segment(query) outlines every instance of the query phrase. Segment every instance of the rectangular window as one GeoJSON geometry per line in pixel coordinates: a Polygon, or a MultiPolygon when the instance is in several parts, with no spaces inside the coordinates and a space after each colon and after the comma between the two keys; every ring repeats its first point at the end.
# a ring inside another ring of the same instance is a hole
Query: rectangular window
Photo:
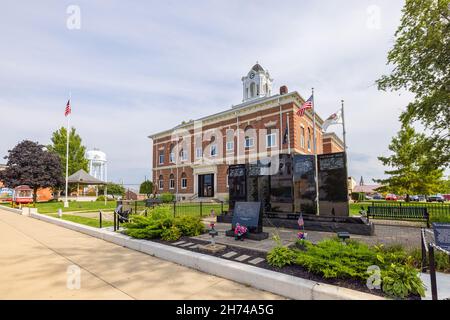
{"type": "Polygon", "coordinates": [[[187,151],[183,150],[181,152],[181,159],[182,161],[186,161],[187,159],[187,151]]]}
{"type": "Polygon", "coordinates": [[[202,148],[196,148],[196,158],[198,159],[202,158],[203,154],[203,152],[202,148]]]}
{"type": "Polygon", "coordinates": [[[217,147],[214,143],[214,145],[211,145],[210,154],[210,155],[214,157],[215,156],[217,155],[217,147]]]}
{"type": "Polygon", "coordinates": [[[244,144],[245,148],[249,148],[253,147],[254,143],[254,139],[251,137],[245,137],[245,139],[244,144]]]}
{"type": "Polygon", "coordinates": [[[181,187],[182,189],[186,189],[187,187],[187,178],[182,178],[181,181],[181,187]]]}
{"type": "Polygon", "coordinates": [[[266,135],[266,144],[267,148],[277,147],[276,146],[276,135],[275,133],[271,133],[266,135]]]}
{"type": "Polygon", "coordinates": [[[230,152],[234,151],[234,141],[227,141],[227,151],[230,152]]]}
{"type": "Polygon", "coordinates": [[[169,187],[170,189],[174,189],[175,187],[175,183],[174,179],[170,179],[170,183],[169,187]]]}
{"type": "Polygon", "coordinates": [[[169,160],[171,163],[175,163],[175,155],[173,151],[169,154],[169,160]]]}
{"type": "Polygon", "coordinates": [[[159,189],[162,190],[164,186],[164,181],[160,179],[159,182],[159,189]]]}
{"type": "Polygon", "coordinates": [[[159,156],[159,164],[163,164],[164,162],[164,151],[162,151],[164,150],[160,151],[159,156]]]}

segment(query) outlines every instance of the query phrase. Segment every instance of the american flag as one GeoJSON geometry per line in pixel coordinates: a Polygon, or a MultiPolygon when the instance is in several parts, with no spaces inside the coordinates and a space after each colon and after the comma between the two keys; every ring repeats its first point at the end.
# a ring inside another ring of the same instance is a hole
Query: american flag
{"type": "Polygon", "coordinates": [[[303,221],[302,213],[300,213],[300,215],[297,222],[298,222],[299,227],[305,226],[304,225],[304,219],[303,221]]]}
{"type": "Polygon", "coordinates": [[[66,106],[65,110],[65,114],[66,118],[71,112],[70,101],[70,99],[69,99],[66,106]]]}
{"type": "Polygon", "coordinates": [[[297,112],[298,117],[299,116],[303,116],[305,112],[307,109],[311,109],[313,106],[313,95],[311,95],[309,99],[301,106],[297,112]]]}

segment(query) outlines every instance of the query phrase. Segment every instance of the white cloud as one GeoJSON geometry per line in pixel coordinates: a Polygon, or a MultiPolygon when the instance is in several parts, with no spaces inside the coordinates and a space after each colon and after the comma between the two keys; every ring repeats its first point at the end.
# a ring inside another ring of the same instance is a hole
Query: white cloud
{"type": "MultiPolygon", "coordinates": [[[[46,143],[50,141],[51,132],[64,124],[63,112],[68,92],[72,92],[74,111],[72,121],[88,147],[98,147],[107,153],[109,160],[109,173],[112,180],[137,183],[150,174],[150,143],[148,134],[172,127],[184,120],[193,119],[223,110],[241,101],[241,78],[256,60],[269,69],[275,80],[274,92],[283,84],[307,97],[311,87],[315,87],[317,108],[323,119],[336,110],[342,98],[346,100],[346,120],[348,135],[350,174],[356,177],[364,174],[365,182],[382,175],[383,169],[375,158],[386,151],[390,138],[398,129],[398,116],[411,97],[407,94],[378,92],[373,81],[390,69],[385,65],[387,52],[393,43],[393,35],[400,20],[402,1],[236,1],[143,1],[132,4],[122,1],[75,1],[81,7],[81,30],[66,29],[66,6],[70,3],[42,1],[21,6],[15,3],[2,4],[0,35],[2,39],[0,50],[0,111],[3,137],[0,141],[0,157],[19,141],[26,138],[46,143]],[[380,29],[367,28],[367,9],[372,4],[380,7],[380,29]]],[[[333,128],[340,134],[340,127],[333,128]]]]}

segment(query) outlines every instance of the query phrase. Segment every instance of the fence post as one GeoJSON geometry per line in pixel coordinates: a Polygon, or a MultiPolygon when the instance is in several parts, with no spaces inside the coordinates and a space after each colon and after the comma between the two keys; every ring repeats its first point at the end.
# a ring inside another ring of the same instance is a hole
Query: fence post
{"type": "Polygon", "coordinates": [[[426,271],[426,242],[425,233],[423,228],[421,228],[421,262],[422,272],[425,273],[426,271]]]}
{"type": "Polygon", "coordinates": [[[175,218],[176,216],[176,201],[173,201],[173,214],[175,218]]]}
{"type": "Polygon", "coordinates": [[[438,300],[437,287],[436,276],[435,263],[434,252],[434,248],[432,244],[429,244],[429,258],[430,268],[429,266],[430,272],[431,291],[432,293],[432,300],[438,300]]]}
{"type": "Polygon", "coordinates": [[[203,206],[202,205],[202,201],[200,201],[200,217],[202,217],[202,212],[203,206]]]}
{"type": "Polygon", "coordinates": [[[102,226],[102,212],[103,211],[99,210],[99,227],[101,230],[102,226]]]}
{"type": "Polygon", "coordinates": [[[135,210],[134,212],[136,215],[137,211],[137,200],[135,200],[134,204],[135,202],[135,210]]]}
{"type": "Polygon", "coordinates": [[[118,230],[117,229],[116,221],[117,221],[116,217],[117,215],[116,210],[114,210],[114,214],[113,218],[114,222],[114,231],[118,230]]]}

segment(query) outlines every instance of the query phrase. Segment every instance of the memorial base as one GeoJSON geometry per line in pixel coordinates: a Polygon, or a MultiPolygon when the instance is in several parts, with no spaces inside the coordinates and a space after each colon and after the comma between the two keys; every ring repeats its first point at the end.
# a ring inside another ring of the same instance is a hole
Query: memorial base
{"type": "MultiPolygon", "coordinates": [[[[313,231],[334,232],[348,232],[351,234],[362,235],[366,235],[370,236],[374,234],[374,227],[373,223],[367,221],[367,219],[360,217],[339,217],[327,216],[303,215],[305,229],[313,231]]],[[[281,227],[285,228],[298,229],[298,225],[297,218],[293,219],[291,218],[270,216],[264,215],[263,220],[263,226],[270,227],[281,227]]],[[[232,214],[228,214],[226,215],[221,215],[217,217],[217,222],[231,223],[232,219],[232,214]]]]}
{"type": "MultiPolygon", "coordinates": [[[[254,233],[247,232],[244,237],[244,239],[255,240],[259,241],[267,239],[269,236],[270,235],[266,232],[254,233]]],[[[235,237],[234,230],[227,230],[225,234],[230,237],[235,237]]]]}
{"type": "Polygon", "coordinates": [[[226,249],[226,246],[224,245],[218,244],[214,244],[210,243],[210,244],[198,246],[200,247],[197,247],[201,250],[206,251],[212,253],[217,253],[222,251],[226,249]]]}

